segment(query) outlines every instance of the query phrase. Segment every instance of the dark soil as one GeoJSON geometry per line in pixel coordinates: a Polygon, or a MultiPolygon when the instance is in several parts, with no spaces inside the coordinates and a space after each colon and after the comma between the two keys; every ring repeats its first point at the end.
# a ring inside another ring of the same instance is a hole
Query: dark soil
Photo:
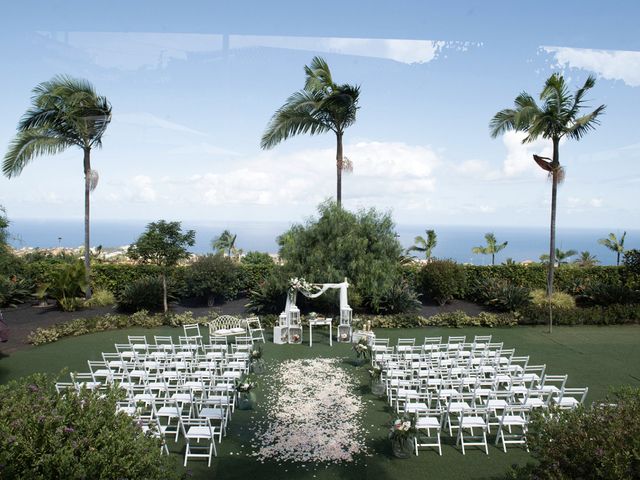
{"type": "MultiPolygon", "coordinates": [[[[91,317],[108,313],[115,313],[114,307],[103,307],[81,310],[74,312],[63,312],[52,305],[44,308],[27,305],[22,305],[16,308],[6,309],[2,311],[5,323],[9,326],[9,340],[5,343],[0,344],[0,356],[31,347],[27,342],[28,335],[37,328],[44,328],[59,323],[63,323],[74,319],[91,317]]],[[[197,317],[206,315],[211,311],[223,314],[242,316],[249,313],[244,309],[248,298],[242,298],[212,307],[186,307],[178,305],[171,305],[171,311],[178,313],[190,311],[197,317]]],[[[419,311],[420,315],[427,317],[440,313],[461,310],[470,315],[474,315],[487,310],[483,307],[469,302],[455,299],[452,303],[442,306],[435,304],[424,304],[419,311]]]]}

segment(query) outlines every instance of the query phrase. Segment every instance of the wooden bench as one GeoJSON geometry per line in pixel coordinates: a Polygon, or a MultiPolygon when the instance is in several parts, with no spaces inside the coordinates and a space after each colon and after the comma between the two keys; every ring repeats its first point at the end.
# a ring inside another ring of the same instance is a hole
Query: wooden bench
{"type": "Polygon", "coordinates": [[[246,335],[248,331],[247,323],[246,319],[242,319],[229,315],[223,315],[209,322],[209,332],[210,336],[223,336],[246,335]]]}

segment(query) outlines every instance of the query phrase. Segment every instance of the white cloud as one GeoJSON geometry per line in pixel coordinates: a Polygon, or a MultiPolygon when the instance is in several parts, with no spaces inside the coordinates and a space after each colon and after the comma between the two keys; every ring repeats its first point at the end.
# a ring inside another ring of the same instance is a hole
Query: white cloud
{"type": "Polygon", "coordinates": [[[539,139],[531,143],[522,144],[522,140],[527,136],[524,132],[508,131],[503,136],[503,142],[507,150],[507,155],[503,163],[501,174],[506,177],[514,177],[537,172],[540,176],[544,176],[545,172],[537,166],[533,159],[532,155],[535,154],[548,158],[552,156],[552,144],[549,140],[539,139]]]}
{"type": "Polygon", "coordinates": [[[137,175],[131,179],[127,187],[128,191],[128,195],[127,196],[130,201],[144,203],[155,202],[158,196],[154,188],[152,179],[150,177],[143,175],[137,175]]]}
{"type": "Polygon", "coordinates": [[[556,61],[556,66],[563,68],[567,67],[588,70],[596,73],[605,79],[614,80],[621,80],[626,84],[633,87],[640,86],[640,52],[634,51],[585,49],[561,47],[545,46],[542,50],[553,55],[556,61]]]}
{"type": "MultiPolygon", "coordinates": [[[[330,148],[300,151],[280,156],[277,151],[263,152],[252,158],[239,158],[227,164],[227,171],[203,172],[181,176],[165,176],[154,178],[144,175],[138,175],[123,184],[109,184],[109,191],[104,191],[104,197],[113,202],[125,201],[148,202],[156,200],[160,203],[170,202],[194,207],[202,205],[222,206],[227,205],[257,205],[283,208],[297,205],[314,206],[328,197],[335,197],[335,149],[330,148]]],[[[354,171],[343,175],[343,200],[353,205],[366,204],[390,208],[422,201],[427,193],[433,191],[435,185],[434,170],[441,163],[437,155],[430,147],[411,145],[398,142],[360,142],[345,145],[345,153],[353,163],[354,171]]]]}
{"type": "Polygon", "coordinates": [[[467,176],[471,176],[475,177],[479,175],[485,175],[489,172],[490,166],[488,162],[482,160],[472,159],[473,160],[468,160],[454,166],[456,172],[462,175],[467,176]]]}
{"type": "Polygon", "coordinates": [[[240,153],[205,142],[201,142],[199,143],[191,143],[173,148],[167,151],[168,154],[194,157],[211,156],[238,156],[240,153]]]}

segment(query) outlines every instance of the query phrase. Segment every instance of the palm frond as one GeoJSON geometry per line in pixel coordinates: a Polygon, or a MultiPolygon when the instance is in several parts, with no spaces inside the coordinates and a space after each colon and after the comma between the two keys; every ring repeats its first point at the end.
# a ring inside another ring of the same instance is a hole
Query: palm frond
{"type": "Polygon", "coordinates": [[[575,119],[572,124],[567,130],[567,135],[571,138],[579,140],[588,132],[595,129],[596,126],[600,124],[599,116],[603,113],[606,107],[605,105],[601,105],[590,113],[575,119]]]}
{"type": "Polygon", "coordinates": [[[63,137],[57,136],[47,129],[33,129],[19,132],[10,144],[7,152],[4,158],[2,170],[4,175],[9,178],[17,176],[21,173],[25,166],[35,158],[42,155],[52,155],[61,152],[74,144],[63,137]]]}

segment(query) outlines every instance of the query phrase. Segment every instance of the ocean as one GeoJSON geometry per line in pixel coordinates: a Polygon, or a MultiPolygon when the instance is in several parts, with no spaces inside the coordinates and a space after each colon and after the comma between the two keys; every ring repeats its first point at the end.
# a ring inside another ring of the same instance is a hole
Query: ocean
{"type": "MultiPolygon", "coordinates": [[[[396,229],[400,243],[406,248],[412,245],[415,235],[425,236],[425,228],[432,228],[437,232],[438,244],[434,251],[436,257],[453,259],[459,262],[486,265],[491,261],[489,256],[472,254],[471,249],[475,246],[484,245],[484,233],[493,232],[499,242],[509,241],[508,246],[496,256],[496,264],[511,258],[516,261],[531,260],[537,261],[540,255],[548,252],[549,233],[547,228],[495,227],[433,225],[424,226],[397,224],[396,229]]],[[[196,243],[191,251],[201,254],[211,252],[211,240],[215,238],[226,228],[237,235],[236,245],[246,252],[253,250],[276,253],[278,249],[276,238],[290,227],[289,222],[221,222],[197,223],[184,221],[183,228],[196,230],[196,243]]],[[[83,244],[83,220],[40,220],[12,219],[9,231],[11,236],[10,242],[15,248],[28,247],[50,248],[59,246],[66,247],[77,247],[83,244]]],[[[615,265],[615,254],[598,244],[597,240],[607,236],[611,230],[601,229],[557,228],[557,247],[564,250],[588,251],[596,256],[603,265],[615,265]]],[[[108,221],[94,220],[92,224],[92,246],[118,247],[130,244],[143,232],[146,225],[145,221],[108,221]]],[[[626,248],[640,248],[640,231],[629,230],[625,244],[626,248]]],[[[615,232],[618,236],[623,232],[615,232]]]]}

